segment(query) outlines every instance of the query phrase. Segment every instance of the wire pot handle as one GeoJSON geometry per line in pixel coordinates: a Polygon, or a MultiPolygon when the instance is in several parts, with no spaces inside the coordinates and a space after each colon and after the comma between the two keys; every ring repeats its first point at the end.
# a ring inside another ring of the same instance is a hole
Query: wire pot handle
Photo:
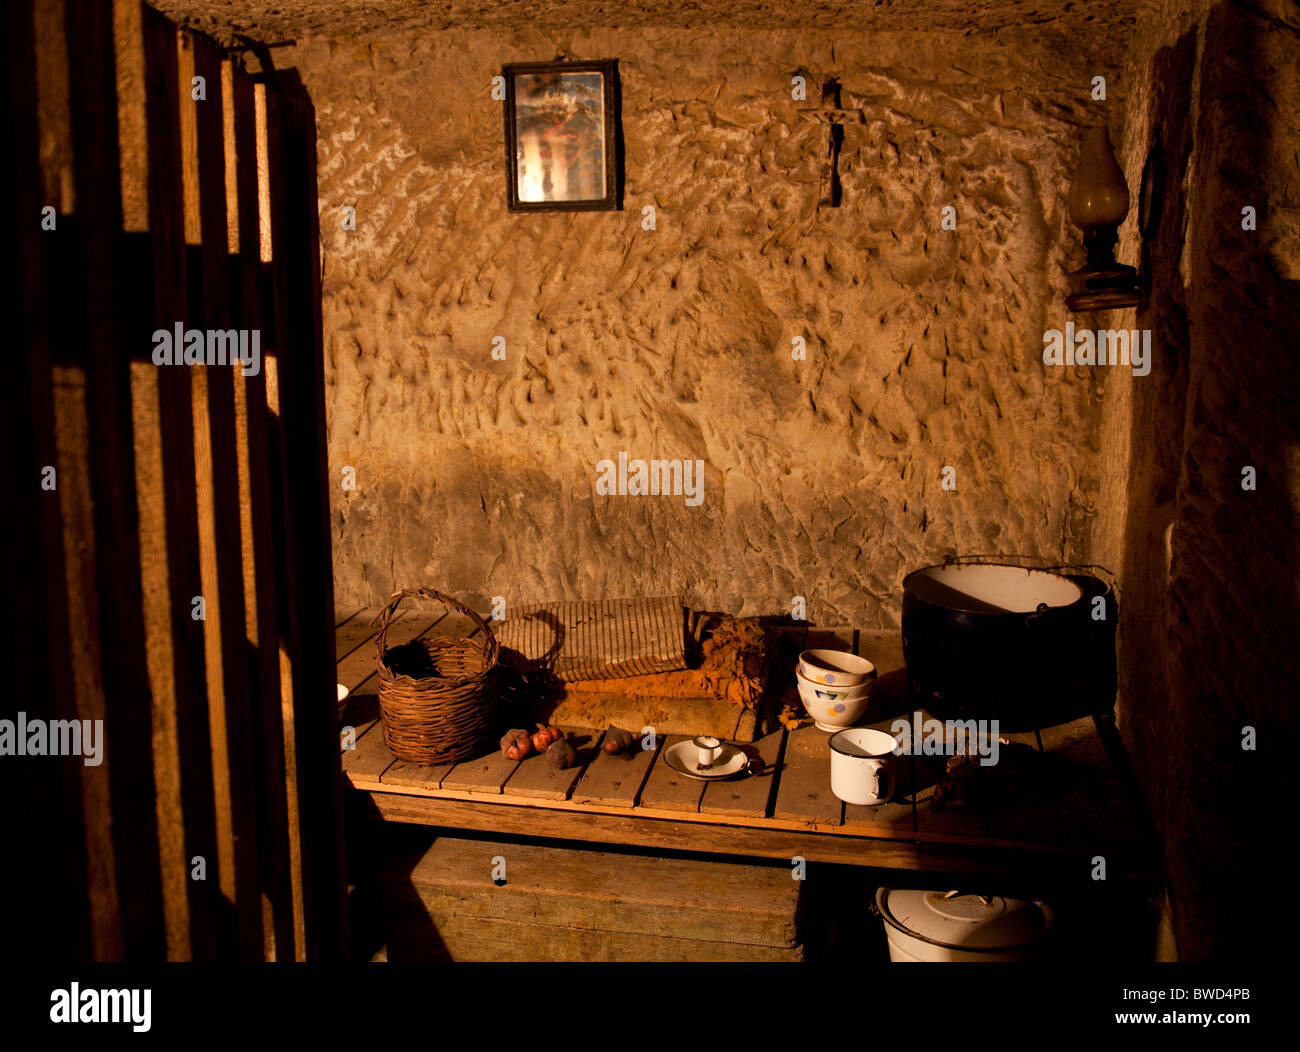
{"type": "Polygon", "coordinates": [[[470,618],[483,631],[486,641],[484,647],[486,659],[485,669],[490,669],[497,664],[499,649],[498,641],[488,623],[477,613],[455,598],[434,589],[418,588],[409,588],[393,593],[387,605],[370,624],[380,623],[377,641],[378,661],[383,665],[386,648],[386,633],[399,605],[406,597],[426,599],[441,602],[446,608],[456,610],[470,618]]]}

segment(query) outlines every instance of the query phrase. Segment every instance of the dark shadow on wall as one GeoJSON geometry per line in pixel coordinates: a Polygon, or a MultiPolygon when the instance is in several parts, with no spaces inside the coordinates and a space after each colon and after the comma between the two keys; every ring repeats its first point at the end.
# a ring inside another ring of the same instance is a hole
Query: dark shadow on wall
{"type": "Polygon", "coordinates": [[[1146,245],[1153,281],[1151,300],[1138,316],[1139,327],[1153,329],[1155,368],[1133,384],[1131,461],[1123,576],[1126,584],[1120,676],[1128,747],[1164,844],[1179,953],[1183,960],[1243,960],[1279,933],[1245,921],[1241,904],[1255,882],[1279,871],[1276,846],[1288,825],[1281,813],[1300,673],[1296,577],[1300,442],[1295,396],[1300,372],[1300,283],[1283,276],[1269,250],[1269,199],[1278,197],[1293,174],[1284,169],[1282,143],[1300,144],[1300,125],[1282,96],[1300,58],[1300,32],[1252,9],[1223,0],[1200,26],[1154,56],[1149,127],[1168,164],[1164,210],[1159,229],[1146,245]],[[1258,230],[1243,230],[1243,207],[1256,208],[1258,230]],[[1243,468],[1255,468],[1256,489],[1243,489],[1243,468]],[[1195,84],[1198,30],[1202,38],[1199,90],[1195,84]],[[1251,727],[1256,747],[1242,747],[1251,727]]]}

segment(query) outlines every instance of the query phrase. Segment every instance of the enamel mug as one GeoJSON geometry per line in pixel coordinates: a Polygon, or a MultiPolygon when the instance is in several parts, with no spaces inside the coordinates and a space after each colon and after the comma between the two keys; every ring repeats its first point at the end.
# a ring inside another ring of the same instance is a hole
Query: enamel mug
{"type": "Polygon", "coordinates": [[[693,744],[697,751],[699,764],[705,767],[710,766],[721,754],[723,750],[723,744],[720,739],[712,736],[699,736],[693,739],[693,744]]]}
{"type": "Polygon", "coordinates": [[[832,735],[829,740],[831,751],[831,787],[835,796],[847,803],[862,805],[877,805],[891,800],[895,792],[895,751],[898,745],[896,739],[887,732],[865,728],[848,728],[832,735]]]}

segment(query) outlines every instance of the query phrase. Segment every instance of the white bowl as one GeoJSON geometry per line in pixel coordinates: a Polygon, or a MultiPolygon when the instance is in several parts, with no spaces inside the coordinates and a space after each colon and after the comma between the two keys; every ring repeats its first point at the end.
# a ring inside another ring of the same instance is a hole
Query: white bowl
{"type": "Polygon", "coordinates": [[[841,687],[859,686],[876,675],[875,665],[866,659],[845,651],[825,649],[816,649],[801,652],[796,671],[805,678],[819,684],[841,687]]]}
{"type": "Polygon", "coordinates": [[[864,682],[856,686],[831,686],[806,678],[796,670],[797,681],[799,686],[808,688],[821,701],[856,701],[869,696],[874,687],[874,677],[870,677],[864,682]]]}
{"type": "Polygon", "coordinates": [[[854,725],[863,715],[870,702],[870,692],[857,700],[824,700],[816,697],[812,687],[799,683],[799,692],[802,704],[819,729],[830,731],[838,730],[854,725]]]}

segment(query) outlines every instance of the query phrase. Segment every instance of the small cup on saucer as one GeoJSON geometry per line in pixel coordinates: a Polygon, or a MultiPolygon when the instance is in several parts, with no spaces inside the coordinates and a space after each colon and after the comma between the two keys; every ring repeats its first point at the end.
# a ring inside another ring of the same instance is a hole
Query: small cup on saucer
{"type": "Polygon", "coordinates": [[[692,741],[697,751],[697,762],[702,767],[709,767],[722,754],[723,744],[721,740],[712,736],[698,736],[692,741]]]}

